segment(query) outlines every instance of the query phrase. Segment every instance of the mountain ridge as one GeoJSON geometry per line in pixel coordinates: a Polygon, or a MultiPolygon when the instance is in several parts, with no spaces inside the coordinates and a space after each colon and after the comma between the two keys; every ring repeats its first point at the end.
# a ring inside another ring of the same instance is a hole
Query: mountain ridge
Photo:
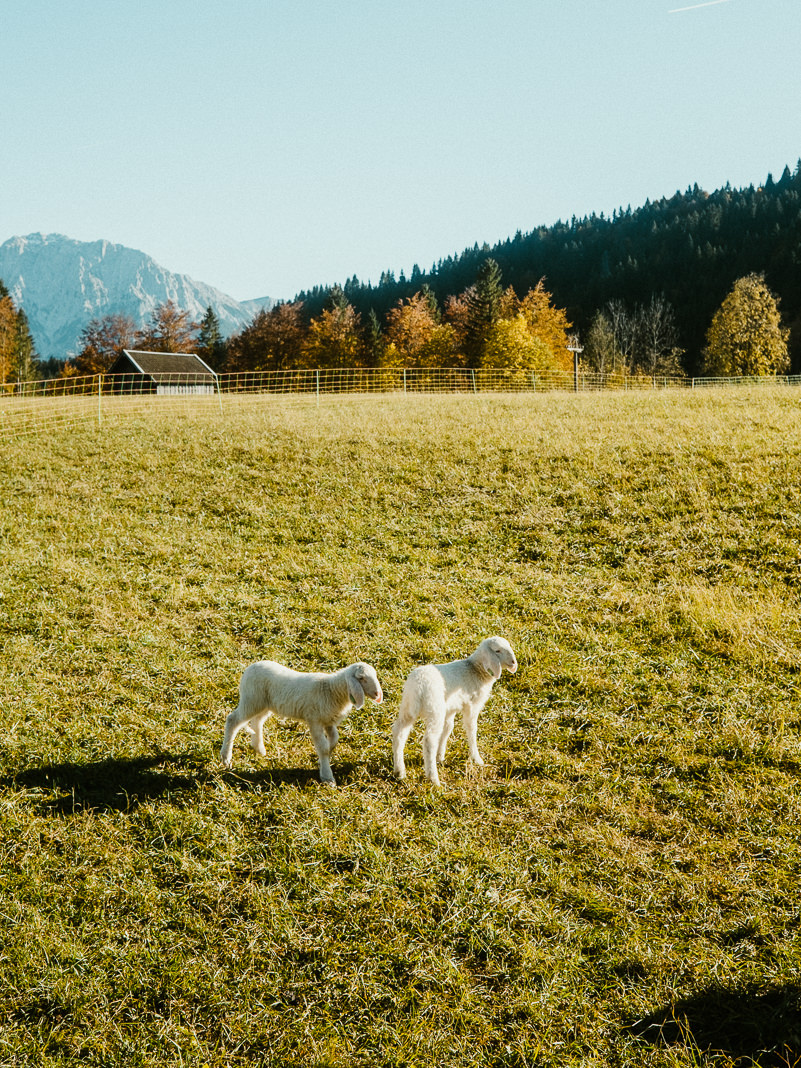
{"type": "Polygon", "coordinates": [[[276,301],[268,297],[241,302],[210,285],[164,268],[145,252],[103,239],[87,242],[74,239],[62,234],[39,232],[11,237],[0,246],[0,277],[16,306],[24,309],[39,357],[62,359],[79,350],[82,331],[91,320],[109,314],[126,314],[142,327],[158,305],[170,299],[199,322],[210,305],[218,317],[222,334],[229,336],[250,323],[259,309],[272,307],[276,301]]]}

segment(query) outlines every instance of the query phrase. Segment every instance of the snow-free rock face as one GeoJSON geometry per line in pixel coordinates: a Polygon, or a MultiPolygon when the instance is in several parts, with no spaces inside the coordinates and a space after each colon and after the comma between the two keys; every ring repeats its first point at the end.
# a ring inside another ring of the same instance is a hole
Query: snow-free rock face
{"type": "Polygon", "coordinates": [[[212,287],[183,275],[170,273],[142,252],[106,241],[82,242],[57,234],[33,234],[22,237],[13,237],[0,246],[0,276],[16,305],[25,310],[39,356],[62,358],[78,350],[81,332],[91,319],[117,313],[129,315],[139,326],[144,325],[156,307],[169,299],[199,322],[210,305],[214,309],[224,335],[229,336],[251,322],[260,307],[270,308],[274,303],[270,298],[240,302],[212,287]]]}

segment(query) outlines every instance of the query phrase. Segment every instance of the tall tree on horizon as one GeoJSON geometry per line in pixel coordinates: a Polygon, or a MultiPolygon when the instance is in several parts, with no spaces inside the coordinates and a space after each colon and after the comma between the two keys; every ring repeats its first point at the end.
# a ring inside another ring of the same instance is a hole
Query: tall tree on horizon
{"type": "Polygon", "coordinates": [[[175,302],[169,299],[154,309],[148,322],[137,338],[137,347],[145,350],[175,353],[192,352],[196,349],[199,325],[190,318],[188,311],[179,308],[175,302]]]}
{"type": "Polygon", "coordinates": [[[777,299],[766,284],[763,274],[750,274],[737,280],[715,314],[708,330],[704,355],[704,372],[713,376],[759,376],[783,373],[789,368],[788,341],[789,330],[782,328],[777,299]]]}
{"type": "Polygon", "coordinates": [[[384,359],[387,365],[409,367],[447,365],[452,359],[454,334],[453,327],[441,322],[436,301],[431,291],[420,290],[411,297],[400,301],[387,315],[386,335],[387,343],[384,359]]]}
{"type": "Polygon", "coordinates": [[[663,294],[652,294],[650,302],[639,309],[638,320],[638,349],[636,361],[636,369],[652,377],[658,375],[676,377],[683,376],[684,372],[681,363],[682,350],[678,345],[678,335],[673,308],[663,294]]]}
{"type": "Polygon", "coordinates": [[[552,295],[545,288],[544,281],[542,277],[534,287],[530,289],[522,299],[518,299],[514,290],[510,285],[504,293],[501,304],[502,317],[510,320],[522,314],[530,337],[537,339],[550,353],[548,364],[551,369],[572,370],[572,359],[567,350],[568,340],[568,332],[572,325],[568,320],[565,310],[555,306],[552,301],[552,295]]]}
{"type": "Polygon", "coordinates": [[[503,293],[501,268],[493,258],[487,258],[479,267],[474,285],[465,291],[464,298],[467,311],[463,344],[468,367],[479,368],[482,363],[483,351],[491,329],[502,316],[502,307],[503,293]]]}
{"type": "Polygon", "coordinates": [[[607,314],[603,310],[599,309],[593,318],[585,338],[583,358],[586,364],[591,370],[600,374],[616,373],[619,356],[615,343],[615,337],[611,322],[607,314]]]}
{"type": "Polygon", "coordinates": [[[112,313],[92,320],[83,329],[80,338],[81,347],[70,363],[76,373],[86,375],[104,374],[125,349],[136,348],[138,335],[137,327],[132,317],[121,313],[112,313]]]}
{"type": "Polygon", "coordinates": [[[364,354],[364,342],[361,329],[361,317],[346,297],[340,286],[334,286],[331,292],[322,313],[311,321],[306,339],[304,350],[306,366],[314,368],[348,368],[362,365],[364,354]]]}
{"type": "Polygon", "coordinates": [[[13,368],[13,376],[19,382],[29,382],[38,378],[38,357],[26,314],[23,309],[19,308],[16,313],[16,325],[14,343],[13,368]]]}
{"type": "Polygon", "coordinates": [[[0,299],[0,383],[4,383],[13,379],[14,361],[14,351],[17,328],[17,321],[16,308],[6,289],[0,299]]]}
{"type": "Polygon", "coordinates": [[[224,363],[226,352],[226,342],[222,335],[219,320],[213,308],[209,305],[204,316],[199,325],[197,339],[197,353],[214,371],[218,371],[224,363]]]}

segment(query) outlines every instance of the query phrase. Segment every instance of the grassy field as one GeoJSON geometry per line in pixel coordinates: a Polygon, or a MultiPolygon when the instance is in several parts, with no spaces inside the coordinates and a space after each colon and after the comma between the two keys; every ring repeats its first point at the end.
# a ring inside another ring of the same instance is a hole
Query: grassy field
{"type": "Polygon", "coordinates": [[[396,398],[226,401],[226,411],[122,420],[2,445],[0,681],[0,1065],[207,1066],[770,1066],[801,1064],[801,712],[799,707],[801,536],[801,398],[793,389],[632,395],[396,398]],[[301,669],[333,669],[362,658],[376,665],[387,697],[346,720],[333,764],[339,789],[321,788],[308,732],[271,722],[263,760],[239,740],[230,773],[215,760],[243,666],[265,656],[301,669]],[[404,677],[416,663],[462,657],[493,632],[512,641],[521,669],[497,683],[478,727],[486,768],[471,768],[458,726],[438,792],[422,779],[419,731],[407,746],[408,781],[392,780],[390,731],[404,677]]]}

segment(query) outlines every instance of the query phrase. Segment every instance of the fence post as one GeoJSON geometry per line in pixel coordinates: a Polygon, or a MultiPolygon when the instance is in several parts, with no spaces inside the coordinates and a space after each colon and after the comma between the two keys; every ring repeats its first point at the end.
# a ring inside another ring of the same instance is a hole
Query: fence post
{"type": "Polygon", "coordinates": [[[477,393],[475,370],[471,369],[472,382],[473,386],[473,390],[474,394],[477,393]]]}
{"type": "Polygon", "coordinates": [[[405,367],[403,370],[403,392],[405,396],[407,389],[407,375],[405,367]]]}
{"type": "Polygon", "coordinates": [[[97,377],[98,395],[98,427],[102,426],[102,391],[103,375],[99,374],[97,377]]]}
{"type": "Polygon", "coordinates": [[[320,393],[320,373],[318,368],[316,371],[316,404],[319,409],[320,393]]]}

